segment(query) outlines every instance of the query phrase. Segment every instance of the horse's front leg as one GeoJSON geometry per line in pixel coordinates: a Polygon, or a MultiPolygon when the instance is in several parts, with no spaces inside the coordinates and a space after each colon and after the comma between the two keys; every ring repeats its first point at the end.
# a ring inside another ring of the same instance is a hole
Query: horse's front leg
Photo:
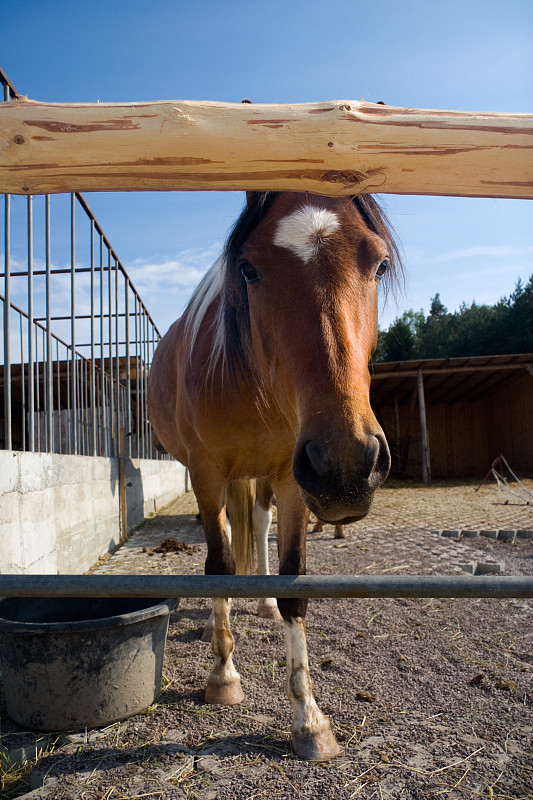
{"type": "MultiPolygon", "coordinates": [[[[286,691],[292,707],[293,715],[291,731],[293,749],[296,755],[307,760],[324,761],[337,756],[341,751],[332,732],[329,720],[320,710],[314,698],[312,681],[309,670],[305,629],[305,619],[308,599],[296,599],[278,598],[278,606],[285,623],[287,676],[286,691]]],[[[280,574],[305,574],[305,540],[309,513],[302,501],[298,490],[295,485],[284,492],[276,488],[278,511],[278,530],[280,557],[280,574]]]]}
{"type": "MultiPolygon", "coordinates": [[[[244,699],[239,675],[234,666],[233,659],[234,642],[230,627],[231,598],[215,598],[213,602],[213,626],[210,634],[211,648],[215,658],[215,664],[208,678],[205,694],[205,701],[212,704],[231,705],[239,703],[244,699]]],[[[196,490],[197,498],[206,537],[208,551],[205,567],[205,574],[220,575],[235,575],[235,559],[231,550],[230,540],[226,528],[226,512],[222,502],[223,492],[214,492],[207,496],[205,492],[196,490]]],[[[197,482],[200,487],[206,482],[197,482]]]]}
{"type": "Polygon", "coordinates": [[[214,632],[211,642],[211,648],[215,656],[215,664],[208,678],[204,699],[206,703],[226,705],[232,705],[240,703],[244,698],[239,674],[235,668],[232,658],[234,647],[233,637],[231,633],[229,616],[231,608],[231,599],[225,598],[215,598],[213,602],[214,618],[215,623],[214,632]]]}

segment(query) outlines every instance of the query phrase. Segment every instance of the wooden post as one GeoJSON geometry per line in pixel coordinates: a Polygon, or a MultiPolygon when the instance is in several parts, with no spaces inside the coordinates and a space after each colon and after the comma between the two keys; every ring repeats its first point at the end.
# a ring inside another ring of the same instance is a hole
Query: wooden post
{"type": "Polygon", "coordinates": [[[533,115],[412,109],[352,101],[266,105],[206,102],[165,102],[77,104],[45,104],[23,99],[0,103],[0,193],[29,194],[86,191],[195,190],[289,190],[330,195],[350,195],[375,192],[384,193],[533,198],[533,115]]]}
{"type": "Polygon", "coordinates": [[[422,448],[422,472],[423,482],[429,486],[431,481],[430,464],[430,457],[427,424],[422,370],[418,370],[418,393],[420,417],[422,448]]]}

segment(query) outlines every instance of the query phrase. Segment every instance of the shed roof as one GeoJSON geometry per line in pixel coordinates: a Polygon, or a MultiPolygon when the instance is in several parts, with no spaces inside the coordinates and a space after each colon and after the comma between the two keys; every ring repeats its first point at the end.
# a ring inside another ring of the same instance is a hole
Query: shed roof
{"type": "Polygon", "coordinates": [[[465,399],[472,400],[489,392],[503,384],[514,380],[526,370],[533,376],[533,354],[482,356],[453,358],[422,359],[406,361],[374,363],[371,367],[372,381],[371,390],[372,402],[377,406],[391,402],[395,395],[400,403],[411,396],[420,371],[423,376],[426,403],[451,402],[465,399]]]}

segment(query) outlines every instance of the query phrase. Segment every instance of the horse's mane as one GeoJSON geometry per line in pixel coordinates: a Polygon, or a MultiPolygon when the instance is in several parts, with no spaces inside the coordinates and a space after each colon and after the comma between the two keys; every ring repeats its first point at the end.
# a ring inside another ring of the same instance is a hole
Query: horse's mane
{"type": "MultiPolygon", "coordinates": [[[[190,341],[189,352],[190,357],[201,324],[208,310],[215,300],[219,301],[212,332],[213,344],[209,360],[202,372],[199,382],[205,385],[210,381],[218,364],[222,365],[222,374],[233,382],[241,378],[261,397],[263,393],[260,380],[256,371],[251,340],[249,310],[246,284],[239,271],[238,264],[243,245],[274,202],[278,192],[250,192],[248,196],[247,204],[232,228],[222,254],[205,276],[195,291],[184,314],[190,341]]],[[[372,195],[358,195],[352,199],[368,228],[379,236],[387,246],[391,266],[385,274],[386,289],[395,283],[402,272],[402,259],[394,232],[382,208],[372,195]]]]}

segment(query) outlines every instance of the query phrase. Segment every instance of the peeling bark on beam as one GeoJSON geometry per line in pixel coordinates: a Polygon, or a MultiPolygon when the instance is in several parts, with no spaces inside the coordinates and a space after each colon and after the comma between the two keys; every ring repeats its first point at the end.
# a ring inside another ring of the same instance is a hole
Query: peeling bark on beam
{"type": "Polygon", "coordinates": [[[0,193],[31,194],[79,191],[201,190],[291,190],[336,195],[376,192],[384,193],[533,198],[533,115],[421,110],[350,101],[286,105],[259,105],[204,102],[159,102],[120,104],[41,104],[26,99],[0,103],[0,193]]]}

